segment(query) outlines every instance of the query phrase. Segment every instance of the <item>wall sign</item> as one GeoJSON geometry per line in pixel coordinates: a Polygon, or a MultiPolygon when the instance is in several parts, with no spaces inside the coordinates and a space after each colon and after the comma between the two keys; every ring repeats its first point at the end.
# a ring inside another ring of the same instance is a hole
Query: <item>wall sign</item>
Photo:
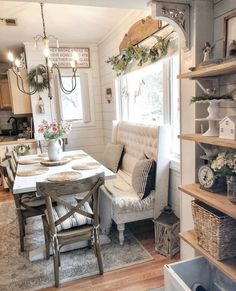
{"type": "Polygon", "coordinates": [[[55,63],[60,66],[58,67],[65,68],[71,68],[71,64],[70,63],[72,59],[72,54],[74,51],[78,53],[79,57],[78,66],[80,68],[89,68],[90,66],[90,59],[89,48],[74,48],[64,47],[60,47],[58,48],[50,48],[50,61],[51,59],[52,63],[55,63]]]}

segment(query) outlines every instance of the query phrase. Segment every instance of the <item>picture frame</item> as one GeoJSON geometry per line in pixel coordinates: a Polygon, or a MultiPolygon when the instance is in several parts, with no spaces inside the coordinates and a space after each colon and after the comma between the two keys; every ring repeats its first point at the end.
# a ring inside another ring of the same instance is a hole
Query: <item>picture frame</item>
{"type": "Polygon", "coordinates": [[[233,12],[224,18],[224,44],[223,53],[224,57],[230,56],[229,55],[229,45],[233,42],[231,41],[236,40],[236,12],[233,12]]]}
{"type": "Polygon", "coordinates": [[[77,52],[79,56],[78,64],[78,68],[90,68],[90,52],[89,48],[83,47],[58,47],[60,48],[54,47],[50,47],[50,59],[52,63],[56,63],[60,68],[71,68],[71,64],[70,63],[72,60],[72,56],[73,52],[77,52]]]}

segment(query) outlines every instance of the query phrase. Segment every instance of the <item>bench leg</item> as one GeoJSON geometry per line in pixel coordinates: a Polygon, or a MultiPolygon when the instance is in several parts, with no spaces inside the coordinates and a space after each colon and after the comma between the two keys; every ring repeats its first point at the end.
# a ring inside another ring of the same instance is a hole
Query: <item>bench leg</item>
{"type": "Polygon", "coordinates": [[[125,224],[117,224],[117,228],[119,232],[119,239],[120,245],[123,245],[124,241],[124,236],[125,224]]]}

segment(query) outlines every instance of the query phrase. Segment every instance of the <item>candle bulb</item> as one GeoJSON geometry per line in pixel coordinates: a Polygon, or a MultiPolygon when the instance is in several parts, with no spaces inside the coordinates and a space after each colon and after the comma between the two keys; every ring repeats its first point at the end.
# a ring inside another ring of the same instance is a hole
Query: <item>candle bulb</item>
{"type": "Polygon", "coordinates": [[[19,68],[21,64],[20,60],[16,58],[15,61],[15,65],[18,69],[19,68]]]}
{"type": "Polygon", "coordinates": [[[79,56],[77,52],[73,51],[72,56],[72,57],[74,61],[78,61],[79,60],[79,56]]]}
{"type": "Polygon", "coordinates": [[[57,38],[56,43],[57,48],[59,48],[59,42],[57,38]]]}
{"type": "Polygon", "coordinates": [[[76,64],[75,60],[72,60],[70,63],[72,68],[75,68],[76,64]]]}
{"type": "Polygon", "coordinates": [[[8,60],[11,62],[15,61],[14,60],[14,56],[13,53],[9,51],[7,55],[8,60]]]}

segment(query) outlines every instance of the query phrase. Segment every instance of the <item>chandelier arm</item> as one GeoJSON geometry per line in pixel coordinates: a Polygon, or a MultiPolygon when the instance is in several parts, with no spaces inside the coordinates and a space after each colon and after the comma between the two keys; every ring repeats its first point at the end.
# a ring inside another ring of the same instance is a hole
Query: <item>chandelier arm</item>
{"type": "Polygon", "coordinates": [[[72,93],[75,89],[77,85],[76,74],[77,68],[75,69],[73,69],[72,84],[72,88],[70,90],[66,89],[63,85],[61,73],[59,68],[57,64],[53,64],[53,67],[51,67],[56,69],[58,73],[59,81],[61,89],[64,92],[62,93],[68,94],[72,93]]]}
{"type": "Polygon", "coordinates": [[[47,38],[46,33],[45,21],[44,17],[44,13],[43,9],[44,3],[40,3],[41,9],[41,14],[43,29],[43,34],[44,38],[47,38]]]}
{"type": "MultiPolygon", "coordinates": [[[[16,72],[15,71],[13,67],[12,70],[16,77],[17,85],[18,88],[20,92],[21,92],[28,95],[32,95],[36,93],[37,92],[37,88],[32,91],[27,92],[24,87],[23,80],[21,76],[16,72]],[[21,86],[20,88],[19,79],[21,81],[20,84],[21,82],[21,86]]],[[[37,84],[38,86],[38,81],[37,84]]]]}

